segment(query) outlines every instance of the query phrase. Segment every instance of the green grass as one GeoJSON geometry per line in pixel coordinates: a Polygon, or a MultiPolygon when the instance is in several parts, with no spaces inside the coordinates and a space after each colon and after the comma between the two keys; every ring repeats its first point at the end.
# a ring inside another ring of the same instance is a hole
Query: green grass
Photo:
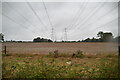
{"type": "Polygon", "coordinates": [[[89,58],[88,55],[83,57],[84,58],[80,58],[64,57],[58,57],[56,58],[47,56],[35,55],[25,55],[27,56],[21,55],[4,55],[3,58],[3,66],[2,64],[3,69],[2,69],[3,74],[3,78],[118,78],[118,60],[117,56],[113,55],[113,57],[110,53],[110,55],[107,56],[107,55],[104,56],[99,58],[97,54],[96,57],[93,57],[89,58]],[[68,64],[68,62],[71,62],[71,64],[68,64]]]}

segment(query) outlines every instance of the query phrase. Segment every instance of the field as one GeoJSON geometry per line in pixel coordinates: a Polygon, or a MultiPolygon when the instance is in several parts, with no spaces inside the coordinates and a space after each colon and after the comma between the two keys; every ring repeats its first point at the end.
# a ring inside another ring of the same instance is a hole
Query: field
{"type": "Polygon", "coordinates": [[[4,43],[2,44],[3,48],[2,48],[4,52],[4,47],[5,45],[7,49],[7,53],[10,54],[15,53],[19,54],[24,53],[24,54],[28,53],[33,54],[49,54],[47,53],[52,52],[56,50],[57,50],[61,53],[66,53],[68,54],[73,53],[78,50],[81,50],[85,53],[107,53],[105,52],[110,53],[114,53],[118,52],[118,44],[116,43],[86,43],[82,42],[84,43],[4,43]]]}
{"type": "Polygon", "coordinates": [[[4,78],[119,78],[118,73],[118,53],[117,44],[115,43],[3,43],[3,49],[4,51],[4,46],[7,46],[7,54],[3,54],[3,58],[2,71],[3,75],[1,76],[4,78]],[[74,53],[74,57],[73,55],[74,53]]]}

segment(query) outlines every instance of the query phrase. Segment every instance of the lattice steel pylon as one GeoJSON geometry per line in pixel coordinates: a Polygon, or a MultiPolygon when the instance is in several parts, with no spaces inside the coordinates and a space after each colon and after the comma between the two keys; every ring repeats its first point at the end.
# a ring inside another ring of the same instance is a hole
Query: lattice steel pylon
{"type": "Polygon", "coordinates": [[[67,28],[65,28],[64,31],[64,41],[68,41],[67,34],[67,28]]]}
{"type": "Polygon", "coordinates": [[[51,38],[54,43],[55,40],[54,29],[53,27],[51,33],[51,38]]]}

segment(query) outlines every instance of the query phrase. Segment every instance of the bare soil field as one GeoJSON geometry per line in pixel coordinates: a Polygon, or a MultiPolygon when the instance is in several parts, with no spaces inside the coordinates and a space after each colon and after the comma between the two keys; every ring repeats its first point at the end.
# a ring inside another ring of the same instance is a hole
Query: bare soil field
{"type": "Polygon", "coordinates": [[[2,50],[4,53],[4,48],[6,45],[7,53],[9,54],[13,53],[13,54],[15,53],[20,54],[24,53],[23,54],[31,53],[29,54],[33,53],[31,54],[49,54],[47,53],[52,52],[56,50],[57,50],[61,53],[67,53],[71,54],[69,53],[74,53],[75,51],[80,50],[84,52],[85,53],[118,53],[118,44],[116,43],[108,43],[100,42],[101,43],[96,42],[98,43],[92,42],[93,43],[89,42],[82,42],[80,43],[2,43],[2,50]]]}

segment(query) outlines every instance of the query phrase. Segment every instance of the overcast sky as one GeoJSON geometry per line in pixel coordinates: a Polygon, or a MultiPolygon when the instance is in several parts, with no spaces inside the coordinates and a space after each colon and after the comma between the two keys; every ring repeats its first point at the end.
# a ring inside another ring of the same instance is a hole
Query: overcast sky
{"type": "Polygon", "coordinates": [[[52,28],[52,26],[54,30],[53,31],[54,35],[56,38],[56,40],[64,40],[65,34],[65,29],[66,27],[67,39],[70,40],[80,40],[85,39],[89,37],[92,38],[98,36],[96,35],[99,31],[108,32],[112,32],[114,37],[118,35],[118,3],[116,2],[45,2],[45,6],[43,3],[44,2],[28,2],[30,3],[22,2],[3,2],[2,5],[2,15],[3,13],[2,22],[2,31],[5,36],[5,40],[32,40],[36,37],[51,38],[52,28]],[[45,9],[46,6],[46,11],[45,9]],[[50,23],[51,21],[51,25],[50,23]]]}

